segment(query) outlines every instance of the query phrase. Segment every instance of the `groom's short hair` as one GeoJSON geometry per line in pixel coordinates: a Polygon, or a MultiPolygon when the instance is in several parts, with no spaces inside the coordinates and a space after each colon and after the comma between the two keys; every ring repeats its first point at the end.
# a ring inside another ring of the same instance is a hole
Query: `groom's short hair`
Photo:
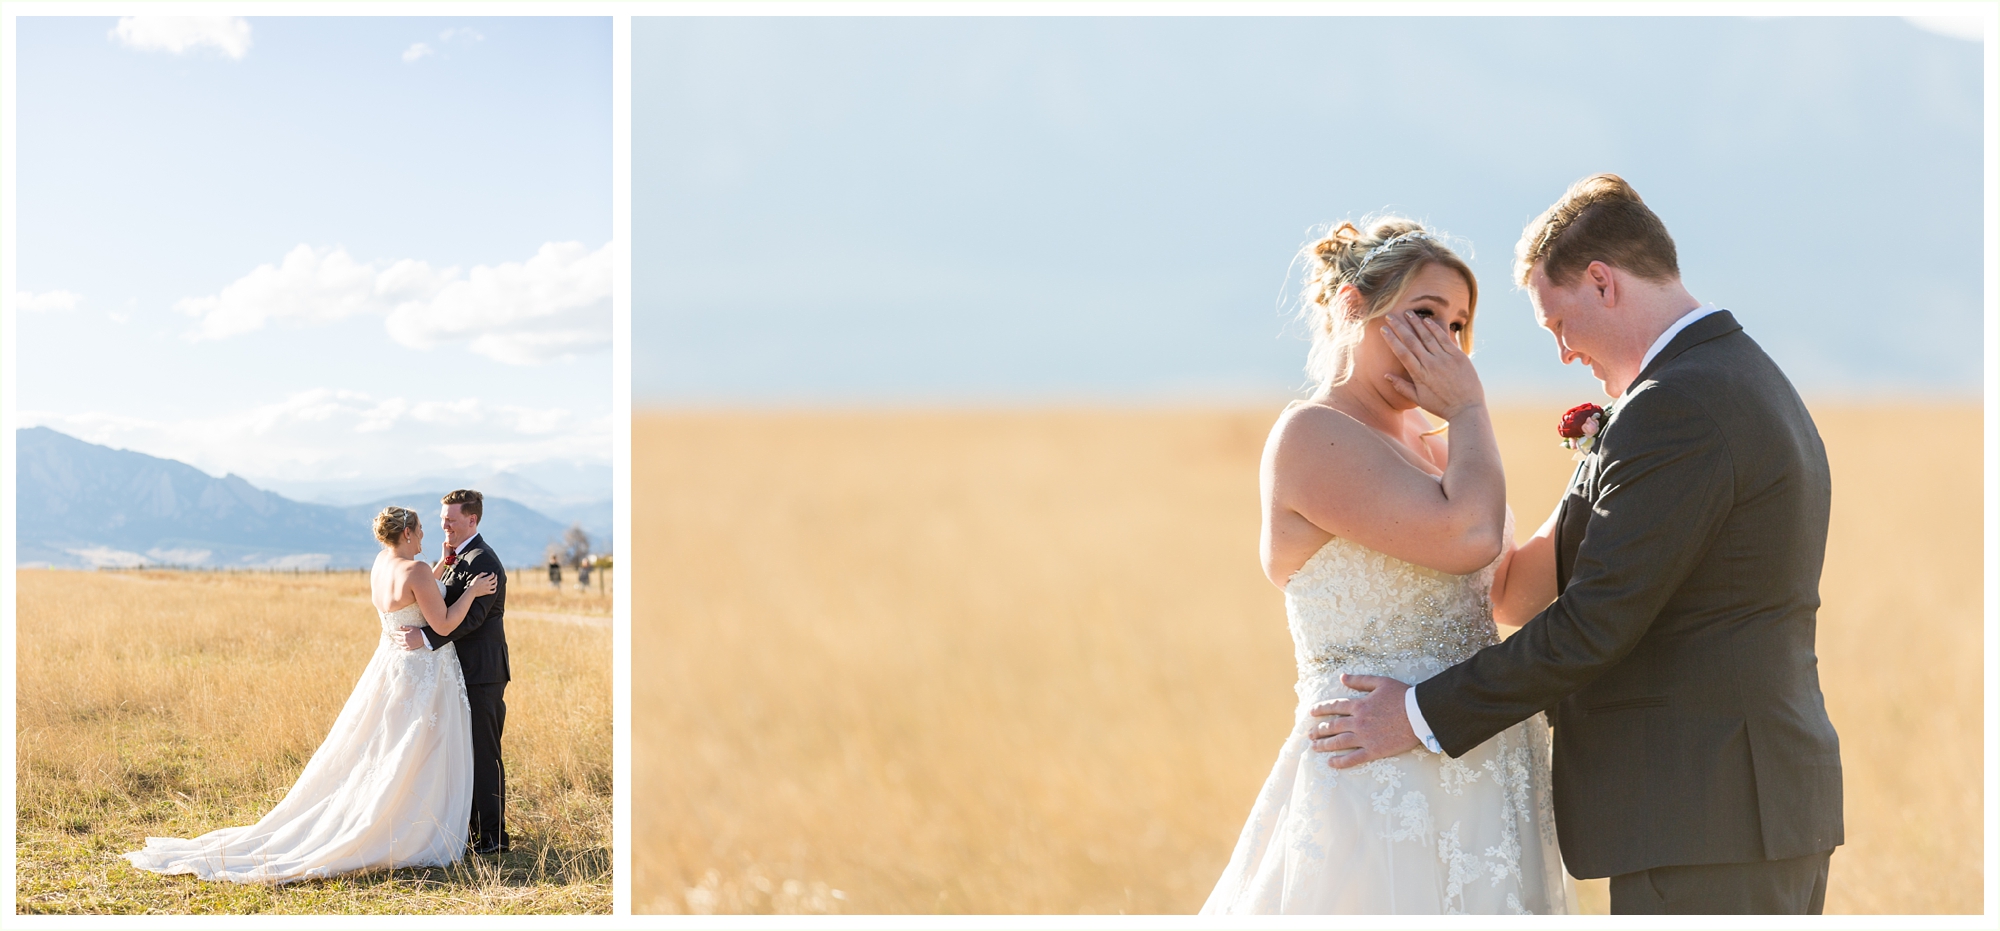
{"type": "Polygon", "coordinates": [[[1545,276],[1555,285],[1566,285],[1595,260],[1650,280],[1665,281],[1679,279],[1676,247],[1664,224],[1625,180],[1613,173],[1596,174],[1574,183],[1559,200],[1527,225],[1516,248],[1515,275],[1520,286],[1527,287],[1534,268],[1540,264],[1545,276]]]}
{"type": "Polygon", "coordinates": [[[483,495],[478,491],[466,489],[450,491],[442,499],[442,503],[446,505],[459,505],[462,513],[477,518],[481,518],[483,510],[483,495]]]}

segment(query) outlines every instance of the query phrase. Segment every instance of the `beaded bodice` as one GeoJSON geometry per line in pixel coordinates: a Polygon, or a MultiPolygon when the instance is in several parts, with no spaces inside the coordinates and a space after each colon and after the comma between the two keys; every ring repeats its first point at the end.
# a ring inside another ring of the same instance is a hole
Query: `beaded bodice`
{"type": "Polygon", "coordinates": [[[1337,536],[1321,547],[1290,579],[1285,589],[1288,626],[1293,639],[1299,674],[1298,693],[1303,701],[1317,701],[1337,692],[1340,673],[1387,675],[1409,682],[1420,681],[1498,641],[1488,594],[1499,560],[1472,575],[1454,575],[1409,563],[1337,536]]]}
{"type": "Polygon", "coordinates": [[[423,626],[425,622],[420,606],[414,602],[409,605],[391,612],[379,614],[382,625],[382,630],[385,635],[396,634],[401,627],[408,626],[416,627],[423,626]]]}

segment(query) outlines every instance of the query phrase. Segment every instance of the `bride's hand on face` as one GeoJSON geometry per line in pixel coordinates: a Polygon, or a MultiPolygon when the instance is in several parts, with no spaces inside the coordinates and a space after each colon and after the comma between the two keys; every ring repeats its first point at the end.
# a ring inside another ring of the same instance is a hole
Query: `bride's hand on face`
{"type": "Polygon", "coordinates": [[[498,587],[497,578],[494,573],[484,573],[475,577],[468,585],[464,592],[464,596],[479,597],[496,592],[498,587]]]}
{"type": "Polygon", "coordinates": [[[1451,335],[1430,317],[1405,311],[1385,315],[1382,330],[1384,340],[1408,374],[1407,378],[1391,373],[1384,374],[1396,392],[1428,412],[1448,422],[1484,404],[1483,388],[1473,364],[1451,335]]]}

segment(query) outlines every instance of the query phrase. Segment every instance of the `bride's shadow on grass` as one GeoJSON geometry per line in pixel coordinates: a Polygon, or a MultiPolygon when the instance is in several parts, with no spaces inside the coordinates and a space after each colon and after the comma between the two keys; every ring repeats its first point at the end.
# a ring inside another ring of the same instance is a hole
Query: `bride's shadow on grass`
{"type": "Polygon", "coordinates": [[[497,854],[468,854],[459,862],[441,867],[390,870],[361,875],[368,878],[380,877],[383,881],[434,885],[446,888],[515,888],[559,886],[609,882],[612,869],[610,850],[601,846],[581,848],[556,844],[527,844],[516,842],[512,850],[497,854]]]}
{"type": "Polygon", "coordinates": [[[608,887],[612,870],[610,850],[602,846],[579,848],[573,845],[522,843],[517,840],[512,850],[499,854],[467,854],[460,862],[440,867],[386,870],[294,884],[299,887],[348,885],[392,901],[414,899],[410,911],[461,911],[483,913],[608,911],[608,895],[601,906],[593,906],[586,891],[608,887]]]}

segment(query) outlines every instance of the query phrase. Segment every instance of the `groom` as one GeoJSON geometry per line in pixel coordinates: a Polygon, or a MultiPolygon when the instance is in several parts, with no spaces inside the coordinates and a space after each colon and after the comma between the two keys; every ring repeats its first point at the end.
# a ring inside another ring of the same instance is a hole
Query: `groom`
{"type": "Polygon", "coordinates": [[[1681,285],[1675,247],[1663,224],[1622,179],[1606,174],[1581,180],[1524,231],[1515,270],[1566,362],[1583,361],[1617,401],[1596,443],[1577,468],[1553,526],[1557,600],[1510,637],[1414,687],[1380,676],[1343,677],[1362,697],[1317,705],[1314,745],[1342,769],[1422,747],[1456,757],[1538,711],[1547,710],[1554,729],[1553,781],[1558,834],[1567,869],[1578,878],[1610,877],[1613,913],[1820,913],[1831,851],[1843,842],[1842,783],[1837,737],[1826,714],[1816,672],[1815,618],[1830,506],[1829,466],[1813,421],[1788,380],[1728,312],[1696,300],[1681,285]]]}
{"type": "Polygon", "coordinates": [[[483,511],[483,495],[475,490],[454,490],[443,497],[442,525],[445,533],[443,561],[448,567],[443,577],[446,604],[453,604],[475,576],[489,572],[497,576],[498,590],[476,599],[459,626],[448,635],[438,635],[428,626],[405,630],[406,644],[410,649],[435,648],[455,642],[466,684],[471,716],[473,775],[470,842],[475,853],[492,854],[506,851],[510,845],[504,828],[505,778],[500,745],[505,719],[504,692],[510,676],[504,621],[507,577],[500,559],[478,534],[483,511]]]}

